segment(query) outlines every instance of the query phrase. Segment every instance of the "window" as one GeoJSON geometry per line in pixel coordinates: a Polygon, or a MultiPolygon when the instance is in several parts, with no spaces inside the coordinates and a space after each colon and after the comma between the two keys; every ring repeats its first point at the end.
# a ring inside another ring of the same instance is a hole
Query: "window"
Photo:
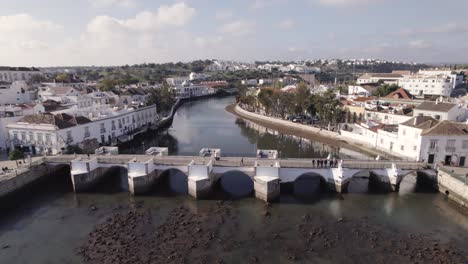
{"type": "Polygon", "coordinates": [[[430,146],[428,147],[432,150],[435,150],[437,147],[437,140],[431,140],[430,142],[430,146]]]}
{"type": "Polygon", "coordinates": [[[19,132],[15,131],[13,133],[13,138],[17,140],[18,138],[18,133],[19,132]]]}
{"type": "Polygon", "coordinates": [[[100,123],[100,129],[101,133],[105,133],[106,131],[105,127],[105,123],[100,123]]]}
{"type": "Polygon", "coordinates": [[[33,132],[30,131],[28,134],[28,138],[29,137],[28,139],[31,141],[34,140],[34,136],[33,132]]]}
{"type": "Polygon", "coordinates": [[[384,144],[384,140],[382,138],[380,141],[381,144],[384,144]]]}
{"type": "Polygon", "coordinates": [[[462,144],[462,148],[464,149],[468,149],[468,140],[464,140],[462,144]]]}
{"type": "Polygon", "coordinates": [[[37,139],[39,144],[42,144],[43,140],[43,134],[41,133],[37,133],[37,139]]]}
{"type": "Polygon", "coordinates": [[[71,131],[67,131],[66,134],[66,139],[67,143],[73,142],[72,133],[71,131]]]}
{"type": "Polygon", "coordinates": [[[413,147],[413,151],[417,151],[417,146],[415,144],[413,147]]]}
{"type": "Polygon", "coordinates": [[[47,144],[50,144],[51,142],[51,135],[47,133],[46,135],[45,133],[45,140],[47,144]]]}
{"type": "Polygon", "coordinates": [[[403,128],[402,133],[403,136],[406,135],[406,130],[404,129],[403,128]]]}
{"type": "Polygon", "coordinates": [[[436,120],[440,120],[441,116],[440,115],[436,115],[434,117],[436,120]]]}
{"type": "Polygon", "coordinates": [[[447,147],[455,147],[455,140],[448,140],[447,143],[447,147]]]}
{"type": "Polygon", "coordinates": [[[90,137],[89,127],[87,126],[85,127],[84,128],[84,136],[85,138],[90,137]]]}
{"type": "Polygon", "coordinates": [[[401,145],[400,149],[402,150],[400,151],[404,151],[404,145],[401,145]]]}
{"type": "Polygon", "coordinates": [[[115,124],[115,120],[112,120],[111,123],[111,128],[112,130],[116,130],[115,124]]]}

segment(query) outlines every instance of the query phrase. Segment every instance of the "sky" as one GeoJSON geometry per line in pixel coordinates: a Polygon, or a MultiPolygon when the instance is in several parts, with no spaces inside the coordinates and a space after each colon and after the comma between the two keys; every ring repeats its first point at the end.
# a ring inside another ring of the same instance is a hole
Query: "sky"
{"type": "Polygon", "coordinates": [[[468,63],[468,0],[232,0],[40,0],[0,0],[0,65],[19,66],[99,66],[186,61],[201,59],[215,59],[251,62],[258,60],[299,60],[329,58],[375,58],[411,62],[448,63],[468,63]]]}

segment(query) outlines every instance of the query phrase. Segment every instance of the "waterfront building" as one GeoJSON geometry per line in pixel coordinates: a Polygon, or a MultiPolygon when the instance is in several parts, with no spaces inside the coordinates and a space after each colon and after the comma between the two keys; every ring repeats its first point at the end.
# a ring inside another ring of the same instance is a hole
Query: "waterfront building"
{"type": "Polygon", "coordinates": [[[166,82],[171,86],[178,86],[185,85],[183,84],[190,82],[189,77],[174,77],[172,78],[166,78],[166,82]]]}
{"type": "Polygon", "coordinates": [[[420,97],[429,96],[441,96],[448,97],[451,93],[458,85],[463,84],[463,75],[452,71],[442,70],[422,70],[415,74],[407,75],[399,80],[398,85],[411,93],[412,95],[420,97]]]}
{"type": "Polygon", "coordinates": [[[468,124],[459,122],[447,121],[440,121],[428,116],[416,116],[398,125],[386,125],[373,121],[368,121],[364,123],[347,125],[347,128],[340,132],[343,137],[353,141],[361,142],[369,147],[381,150],[390,154],[422,162],[426,162],[430,164],[445,164],[466,167],[466,157],[468,157],[468,124]]]}
{"type": "Polygon", "coordinates": [[[216,89],[205,85],[184,84],[186,85],[183,85],[174,87],[174,91],[176,96],[176,98],[185,99],[198,97],[214,95],[216,93],[216,89]]]}
{"type": "Polygon", "coordinates": [[[383,124],[390,125],[396,125],[407,121],[413,117],[413,110],[411,107],[401,106],[395,106],[384,108],[380,106],[377,106],[371,109],[365,109],[365,113],[364,115],[366,120],[373,120],[383,124]]]}
{"type": "Polygon", "coordinates": [[[83,149],[88,145],[95,145],[99,144],[106,145],[115,144],[119,141],[125,142],[133,138],[133,136],[145,130],[157,121],[158,117],[155,105],[137,108],[129,107],[113,107],[105,105],[82,109],[68,109],[54,113],[27,115],[16,122],[7,125],[8,135],[10,142],[11,148],[20,148],[25,152],[35,154],[47,153],[50,154],[57,154],[63,152],[69,145],[81,145],[83,149]]]}
{"type": "Polygon", "coordinates": [[[24,81],[29,82],[33,76],[38,75],[42,75],[39,69],[32,67],[33,68],[23,67],[0,67],[0,81],[7,82],[24,81]]]}

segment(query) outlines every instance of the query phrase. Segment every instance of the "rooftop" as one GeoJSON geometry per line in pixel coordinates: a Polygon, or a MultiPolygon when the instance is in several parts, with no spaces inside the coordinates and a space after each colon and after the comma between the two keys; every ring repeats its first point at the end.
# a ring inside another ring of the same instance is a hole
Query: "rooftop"
{"type": "Polygon", "coordinates": [[[438,121],[435,119],[431,117],[427,116],[416,116],[418,117],[414,117],[405,122],[401,123],[401,125],[407,126],[424,130],[430,129],[438,124],[438,121]]]}
{"type": "Polygon", "coordinates": [[[422,135],[431,136],[440,136],[444,135],[459,136],[468,136],[468,126],[466,123],[462,123],[450,121],[443,121],[428,129],[422,132],[422,135]]]}
{"type": "Polygon", "coordinates": [[[455,103],[437,102],[429,102],[427,101],[420,104],[420,105],[415,108],[415,110],[430,111],[443,112],[447,112],[451,110],[453,108],[457,106],[455,103]]]}

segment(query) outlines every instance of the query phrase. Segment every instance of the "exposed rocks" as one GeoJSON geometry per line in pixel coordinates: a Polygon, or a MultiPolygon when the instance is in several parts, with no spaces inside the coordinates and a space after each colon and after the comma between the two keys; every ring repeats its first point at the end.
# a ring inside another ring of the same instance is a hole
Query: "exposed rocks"
{"type": "MultiPolygon", "coordinates": [[[[164,219],[153,219],[155,214],[141,206],[130,206],[134,209],[114,214],[95,228],[79,251],[85,264],[105,263],[239,263],[231,257],[236,254],[246,263],[270,263],[274,260],[284,263],[301,263],[320,262],[321,258],[334,263],[464,263],[467,252],[459,245],[439,241],[422,234],[396,231],[376,223],[370,218],[336,218],[313,214],[304,214],[295,224],[284,229],[268,225],[276,219],[288,222],[288,216],[259,217],[265,224],[264,228],[258,229],[242,221],[231,207],[230,202],[219,202],[206,209],[195,213],[183,207],[172,209],[164,219]]],[[[267,211],[269,216],[275,212],[270,204],[267,211]]]]}

